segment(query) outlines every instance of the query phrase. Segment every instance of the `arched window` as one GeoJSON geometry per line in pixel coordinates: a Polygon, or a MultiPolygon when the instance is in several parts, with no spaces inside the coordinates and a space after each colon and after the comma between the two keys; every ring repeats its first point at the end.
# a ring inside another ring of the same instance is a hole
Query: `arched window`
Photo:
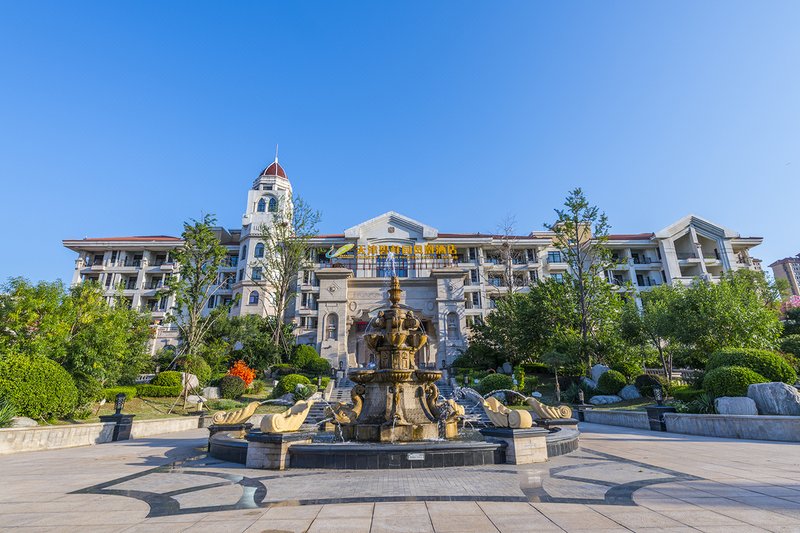
{"type": "Polygon", "coordinates": [[[252,305],[258,304],[259,300],[259,295],[258,291],[255,290],[250,293],[248,302],[251,306],[252,305]]]}
{"type": "Polygon", "coordinates": [[[273,197],[269,199],[269,209],[268,207],[269,212],[277,212],[278,208],[277,200],[273,197]]]}
{"type": "Polygon", "coordinates": [[[257,206],[257,212],[265,212],[266,208],[266,202],[264,198],[262,198],[258,201],[257,206]]]}
{"type": "Polygon", "coordinates": [[[338,340],[338,316],[334,313],[332,313],[327,316],[326,333],[326,340],[338,340]]]}
{"type": "Polygon", "coordinates": [[[254,253],[254,257],[258,258],[262,258],[264,254],[264,245],[263,243],[259,243],[255,245],[254,253]]]}

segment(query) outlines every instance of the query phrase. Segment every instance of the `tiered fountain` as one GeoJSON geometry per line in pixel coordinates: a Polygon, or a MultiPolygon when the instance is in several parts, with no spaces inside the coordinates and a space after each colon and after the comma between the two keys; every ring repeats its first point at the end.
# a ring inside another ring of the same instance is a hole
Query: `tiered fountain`
{"type": "Polygon", "coordinates": [[[411,310],[400,305],[401,291],[399,279],[393,276],[389,292],[390,308],[381,311],[368,324],[364,340],[376,356],[376,369],[361,369],[350,371],[349,378],[356,383],[351,392],[352,404],[335,406],[330,412],[341,426],[343,437],[347,440],[381,442],[404,442],[457,437],[457,418],[464,413],[454,401],[439,401],[439,392],[435,383],[443,375],[439,371],[418,369],[414,363],[415,353],[425,345],[428,339],[419,320],[411,310]]]}

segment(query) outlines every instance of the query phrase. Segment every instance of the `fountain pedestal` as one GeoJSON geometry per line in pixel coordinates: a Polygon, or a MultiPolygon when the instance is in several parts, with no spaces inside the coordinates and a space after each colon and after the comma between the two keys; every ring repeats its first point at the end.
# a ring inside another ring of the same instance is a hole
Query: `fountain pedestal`
{"type": "Polygon", "coordinates": [[[529,464],[548,461],[547,436],[551,433],[547,430],[542,428],[528,428],[524,429],[502,428],[481,428],[480,433],[486,437],[488,442],[501,442],[506,444],[505,456],[507,464],[529,464]]]}
{"type": "Polygon", "coordinates": [[[245,437],[248,443],[245,466],[249,468],[283,470],[289,466],[289,449],[292,445],[301,444],[311,444],[314,432],[265,433],[258,431],[250,431],[245,437]]]}

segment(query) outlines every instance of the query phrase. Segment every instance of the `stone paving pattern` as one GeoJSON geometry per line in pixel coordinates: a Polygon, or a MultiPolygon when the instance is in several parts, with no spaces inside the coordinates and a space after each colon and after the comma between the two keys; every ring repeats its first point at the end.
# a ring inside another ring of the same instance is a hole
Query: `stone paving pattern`
{"type": "Polygon", "coordinates": [[[339,471],[293,470],[282,472],[253,470],[207,458],[200,452],[206,436],[203,429],[113,444],[0,456],[0,531],[148,531],[212,531],[216,532],[287,531],[385,532],[672,531],[736,532],[747,531],[800,532],[800,448],[797,444],[704,438],[582,423],[582,450],[539,465],[515,466],[509,465],[404,471],[339,471]]]}

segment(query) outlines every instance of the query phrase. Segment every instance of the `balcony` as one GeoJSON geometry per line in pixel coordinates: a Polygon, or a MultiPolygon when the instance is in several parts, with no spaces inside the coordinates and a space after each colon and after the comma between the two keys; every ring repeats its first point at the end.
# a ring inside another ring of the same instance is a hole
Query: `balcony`
{"type": "Polygon", "coordinates": [[[158,266],[162,272],[173,272],[177,269],[177,264],[174,262],[166,262],[159,265],[158,266]]]}

